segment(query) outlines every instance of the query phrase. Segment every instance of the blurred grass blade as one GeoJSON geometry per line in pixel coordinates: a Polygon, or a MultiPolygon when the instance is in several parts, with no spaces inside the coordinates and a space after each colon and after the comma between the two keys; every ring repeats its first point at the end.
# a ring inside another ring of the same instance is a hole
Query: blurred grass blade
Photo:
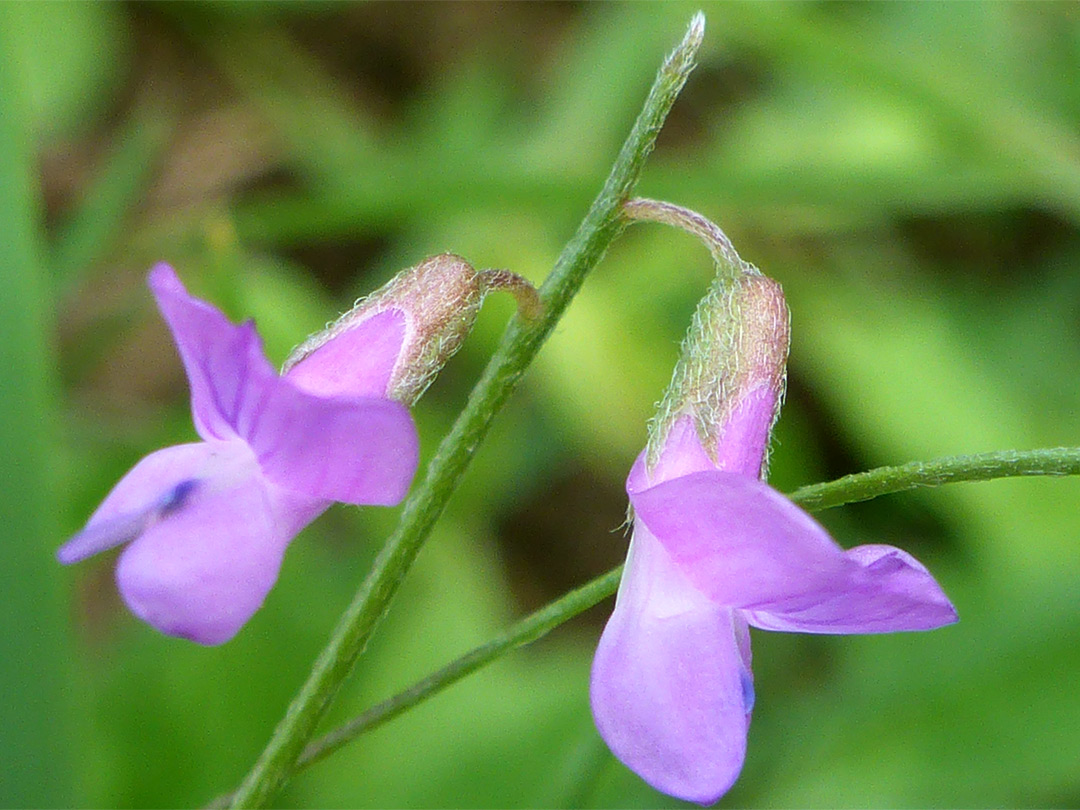
{"type": "Polygon", "coordinates": [[[565,54],[555,64],[549,92],[542,100],[538,118],[542,125],[529,136],[531,157],[557,168],[602,154],[617,144],[622,136],[620,123],[636,112],[639,100],[633,90],[652,76],[654,65],[650,56],[667,45],[665,33],[685,19],[686,8],[680,5],[648,4],[620,6],[595,4],[586,7],[574,38],[566,44],[565,54]],[[583,120],[582,111],[590,113],[587,123],[583,120]],[[574,143],[574,150],[566,150],[566,143],[574,143]]]}
{"type": "Polygon", "coordinates": [[[155,165],[161,157],[171,129],[167,120],[155,108],[143,107],[137,109],[121,130],[97,177],[93,180],[76,208],[61,226],[52,246],[51,265],[57,289],[62,290],[74,284],[79,273],[104,259],[122,232],[125,221],[145,193],[155,165]]]}
{"type": "Polygon", "coordinates": [[[3,714],[0,718],[0,749],[4,751],[0,779],[0,807],[66,806],[72,802],[72,785],[65,706],[65,652],[59,570],[50,549],[56,538],[55,505],[49,465],[53,454],[53,362],[48,348],[46,287],[41,270],[37,204],[22,90],[19,53],[10,36],[20,4],[0,4],[0,219],[5,231],[0,243],[0,404],[0,454],[6,474],[0,493],[0,512],[5,526],[0,551],[0,570],[5,571],[4,608],[0,615],[0,683],[4,684],[3,714]]]}
{"type": "MultiPolygon", "coordinates": [[[[950,48],[946,61],[935,65],[928,52],[915,48],[892,52],[857,28],[829,24],[814,19],[798,4],[740,4],[730,20],[735,26],[767,43],[772,54],[801,74],[818,75],[837,88],[846,84],[855,89],[875,88],[884,95],[920,106],[942,131],[971,144],[970,150],[1006,167],[1021,167],[1030,203],[1049,202],[1064,216],[1080,222],[1080,142],[1071,121],[1061,119],[1055,112],[1030,105],[1022,88],[1000,88],[1001,77],[989,73],[984,62],[973,66],[964,47],[950,48]]],[[[977,15],[977,5],[968,6],[977,15]]]]}
{"type": "Polygon", "coordinates": [[[222,19],[209,24],[190,14],[193,8],[181,6],[169,10],[213,60],[233,84],[253,102],[273,128],[295,169],[312,185],[342,193],[372,182],[372,172],[381,168],[386,157],[380,154],[372,127],[360,109],[316,60],[308,54],[283,30],[270,24],[221,25],[222,19]]]}

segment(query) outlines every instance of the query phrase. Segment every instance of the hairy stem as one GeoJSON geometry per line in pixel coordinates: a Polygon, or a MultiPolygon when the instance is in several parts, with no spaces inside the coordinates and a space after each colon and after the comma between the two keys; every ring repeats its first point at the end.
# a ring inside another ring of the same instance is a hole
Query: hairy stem
{"type": "Polygon", "coordinates": [[[923,487],[931,487],[949,483],[984,481],[1000,478],[1024,476],[1060,476],[1080,474],[1080,448],[1065,447],[1022,451],[1012,450],[949,457],[928,461],[917,461],[895,466],[882,467],[844,477],[831,482],[801,487],[789,496],[808,511],[817,511],[845,504],[867,500],[883,495],[923,487]]]}
{"type": "Polygon", "coordinates": [[[391,600],[501,407],[590,271],[622,228],[621,205],[628,199],[666,117],[694,65],[695,56],[703,37],[704,17],[695,16],[685,37],[664,63],[601,192],[540,290],[544,310],[538,319],[529,323],[515,316],[452,429],[442,441],[422,480],[407,501],[397,528],[382,549],[369,573],[266,747],[233,798],[233,807],[261,807],[269,803],[292,773],[303,749],[386,611],[391,600]]]}
{"type": "Polygon", "coordinates": [[[634,221],[650,221],[677,227],[699,238],[709,249],[717,266],[718,271],[723,268],[730,272],[750,272],[756,275],[760,273],[757,269],[743,261],[735,250],[727,236],[719,227],[702,215],[689,209],[671,203],[645,198],[636,198],[626,202],[623,207],[623,212],[627,219],[634,221]]]}

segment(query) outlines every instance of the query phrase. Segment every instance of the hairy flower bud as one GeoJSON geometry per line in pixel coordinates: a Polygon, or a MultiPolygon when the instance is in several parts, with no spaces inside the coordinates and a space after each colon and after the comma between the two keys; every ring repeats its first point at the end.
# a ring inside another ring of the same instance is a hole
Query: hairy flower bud
{"type": "MultiPolygon", "coordinates": [[[[445,253],[427,259],[401,272],[379,290],[357,302],[353,309],[296,348],[284,365],[283,373],[299,372],[303,361],[317,353],[332,339],[338,348],[347,344],[348,334],[380,314],[400,325],[400,350],[387,378],[384,395],[407,405],[413,404],[423,393],[449,358],[457,351],[474,324],[484,297],[490,290],[503,289],[515,294],[523,317],[536,317],[541,304],[535,289],[522,277],[504,270],[477,271],[467,261],[453,254],[445,253]]],[[[352,362],[350,358],[342,357],[342,362],[352,362]]]]}
{"type": "Polygon", "coordinates": [[[692,419],[702,446],[715,465],[763,477],[769,435],[779,413],[785,388],[791,319],[779,284],[753,270],[733,277],[720,273],[697,308],[670,385],[662,401],[650,434],[649,461],[653,464],[673,425],[683,415],[692,419]],[[739,448],[740,458],[719,458],[739,448]]]}

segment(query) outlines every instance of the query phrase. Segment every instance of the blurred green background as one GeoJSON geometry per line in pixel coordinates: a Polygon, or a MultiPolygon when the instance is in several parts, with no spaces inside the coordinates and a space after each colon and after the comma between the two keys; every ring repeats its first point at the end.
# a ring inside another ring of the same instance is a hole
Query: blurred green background
{"type": "MultiPolygon", "coordinates": [[[[193,437],[184,374],[143,279],[151,263],[171,261],[191,288],[237,317],[255,316],[273,360],[405,265],[446,249],[541,282],[605,176],[664,54],[698,7],[708,18],[702,59],[662,134],[638,191],[700,210],[725,228],[744,257],[784,283],[794,320],[789,400],[773,454],[773,483],[784,489],[887,463],[984,450],[1080,444],[1080,8],[1076,4],[0,4],[0,454],[5,598],[0,614],[0,805],[197,806],[236,783],[259,751],[396,518],[397,510],[333,508],[290,548],[278,587],[236,640],[213,650],[158,635],[124,610],[113,587],[114,554],[63,569],[52,559],[115,482],[143,454],[193,437]]],[[[744,775],[722,804],[755,806],[1080,806],[1080,480],[1011,480],[912,493],[825,513],[822,518],[842,543],[893,542],[917,554],[938,575],[963,617],[959,625],[935,633],[848,638],[755,633],[755,670],[759,689],[744,775]]],[[[404,686],[615,562],[625,553],[623,480],[670,374],[687,321],[713,272],[702,246],[677,232],[650,225],[630,229],[588,281],[484,446],[333,713],[337,722],[404,686]]],[[[675,806],[615,762],[595,733],[586,703],[590,657],[610,602],[498,663],[296,778],[282,806],[675,806]]],[[[425,452],[430,455],[484,364],[513,304],[493,296],[475,332],[415,410],[425,452]]]]}

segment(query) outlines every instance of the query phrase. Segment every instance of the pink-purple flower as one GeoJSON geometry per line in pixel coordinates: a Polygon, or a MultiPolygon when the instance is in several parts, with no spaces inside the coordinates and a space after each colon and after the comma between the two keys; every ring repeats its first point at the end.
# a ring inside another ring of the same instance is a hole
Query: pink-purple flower
{"type": "Polygon", "coordinates": [[[253,324],[233,325],[214,307],[189,295],[170,266],[158,265],[149,274],[149,284],[174,338],[188,376],[195,427],[202,441],[166,448],[146,456],[115,486],[82,530],[57,551],[59,562],[72,563],[125,543],[115,571],[119,591],[132,612],[166,634],[217,645],[231,639],[260,606],[276,581],[288,543],[333,502],[390,506],[403,499],[418,465],[418,440],[409,410],[471,330],[486,293],[498,289],[513,293],[525,318],[536,316],[541,305],[536,290],[524,279],[506,270],[476,270],[461,257],[445,252],[407,268],[332,324],[296,348],[279,376],[265,357],[253,324]]]}
{"type": "Polygon", "coordinates": [[[721,278],[699,308],[648,446],[633,466],[626,484],[633,513],[633,535],[616,605],[599,644],[592,671],[591,700],[597,728],[615,755],[660,792],[708,805],[720,798],[736,780],[743,764],[754,695],[749,629],[836,634],[929,630],[956,621],[955,610],[933,577],[910,554],[890,546],[868,544],[845,551],[808,514],[764,482],[768,440],[782,399],[788,343],[788,314],[779,286],[745,264],[734,277],[721,278]]]}
{"type": "Polygon", "coordinates": [[[406,318],[399,309],[380,311],[320,346],[282,377],[268,363],[252,323],[233,325],[214,307],[189,295],[169,266],[159,264],[149,274],[149,283],[178,348],[190,383],[193,418],[201,441],[162,449],[145,457],[115,486],[82,530],[57,551],[60,562],[72,563],[115,546],[127,544],[117,563],[116,578],[121,595],[134,613],[166,634],[217,645],[231,638],[259,607],[276,580],[286,547],[294,536],[332,502],[391,505],[403,499],[418,464],[418,438],[407,407],[386,395],[405,337],[406,318]]]}

